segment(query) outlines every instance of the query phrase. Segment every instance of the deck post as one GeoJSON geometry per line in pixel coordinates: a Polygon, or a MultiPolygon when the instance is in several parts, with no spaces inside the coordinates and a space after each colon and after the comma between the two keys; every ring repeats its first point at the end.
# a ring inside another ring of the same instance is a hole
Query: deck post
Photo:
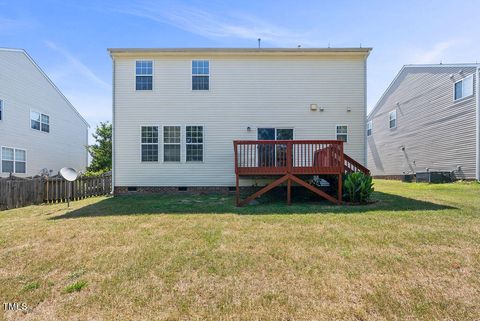
{"type": "Polygon", "coordinates": [[[291,182],[290,175],[292,171],[292,142],[288,142],[286,147],[286,159],[287,173],[289,176],[288,180],[287,181],[287,205],[291,205],[291,182]]]}
{"type": "Polygon", "coordinates": [[[338,205],[341,205],[342,203],[342,196],[343,192],[342,183],[342,174],[339,174],[338,177],[338,205]]]}
{"type": "Polygon", "coordinates": [[[340,145],[340,152],[341,150],[340,157],[340,171],[338,177],[338,204],[340,205],[342,204],[342,200],[343,188],[342,188],[344,169],[345,165],[344,154],[344,148],[343,141],[340,145]]]}
{"type": "Polygon", "coordinates": [[[287,181],[287,205],[291,205],[291,180],[290,177],[287,181]]]}
{"type": "Polygon", "coordinates": [[[236,206],[238,207],[240,203],[240,198],[239,181],[239,176],[240,175],[236,174],[236,206]]]}

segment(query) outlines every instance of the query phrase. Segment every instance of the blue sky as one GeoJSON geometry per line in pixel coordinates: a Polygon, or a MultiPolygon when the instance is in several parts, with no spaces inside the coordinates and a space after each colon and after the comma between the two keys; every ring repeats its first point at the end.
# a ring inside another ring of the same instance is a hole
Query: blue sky
{"type": "Polygon", "coordinates": [[[163,1],[143,0],[121,1],[69,1],[65,0],[25,1],[20,0],[8,1],[0,0],[0,46],[26,49],[94,128],[98,121],[111,120],[111,61],[105,49],[111,47],[256,47],[258,37],[262,38],[262,47],[327,47],[374,47],[368,62],[368,106],[370,111],[402,65],[414,63],[444,63],[475,62],[480,59],[480,22],[478,15],[480,0],[462,1],[283,1],[240,0],[232,1],[163,1]]]}

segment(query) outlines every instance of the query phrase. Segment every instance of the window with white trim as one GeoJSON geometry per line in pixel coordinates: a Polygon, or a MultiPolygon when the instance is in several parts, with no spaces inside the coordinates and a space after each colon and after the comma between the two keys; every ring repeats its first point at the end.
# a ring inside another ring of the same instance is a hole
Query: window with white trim
{"type": "Polygon", "coordinates": [[[209,61],[207,60],[193,60],[192,63],[192,90],[209,90],[209,61]]]}
{"type": "Polygon", "coordinates": [[[454,83],[454,100],[457,100],[465,98],[473,95],[473,75],[470,75],[454,83]]]}
{"type": "Polygon", "coordinates": [[[181,158],[180,156],[181,144],[181,126],[163,126],[163,148],[164,162],[180,162],[181,158]]]}
{"type": "Polygon", "coordinates": [[[139,60],[141,61],[136,61],[136,90],[152,90],[153,86],[153,61],[149,60],[139,60]]]}
{"type": "Polygon", "coordinates": [[[158,126],[141,126],[141,162],[158,162],[158,126]]]}
{"type": "Polygon", "coordinates": [[[371,136],[372,135],[372,131],[373,125],[372,120],[371,120],[367,122],[367,136],[371,136]]]}
{"type": "Polygon", "coordinates": [[[48,133],[49,133],[50,129],[49,116],[35,111],[31,111],[30,113],[31,127],[32,129],[42,131],[48,133]]]}
{"type": "Polygon", "coordinates": [[[2,147],[1,157],[2,161],[2,173],[26,173],[26,151],[22,149],[10,148],[6,147],[2,147]]]}
{"type": "Polygon", "coordinates": [[[348,142],[348,126],[346,125],[337,125],[336,128],[336,140],[342,141],[344,142],[348,142]]]}
{"type": "Polygon", "coordinates": [[[389,113],[389,128],[392,129],[397,127],[397,113],[396,109],[389,113]]]}
{"type": "Polygon", "coordinates": [[[0,120],[3,120],[4,109],[3,104],[3,100],[0,100],[0,120]]]}
{"type": "Polygon", "coordinates": [[[186,126],[186,162],[203,162],[203,126],[186,126]]]}

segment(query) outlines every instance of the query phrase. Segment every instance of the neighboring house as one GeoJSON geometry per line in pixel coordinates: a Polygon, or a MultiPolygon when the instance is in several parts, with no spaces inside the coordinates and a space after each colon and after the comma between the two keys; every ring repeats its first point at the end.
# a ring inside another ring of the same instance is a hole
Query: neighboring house
{"type": "Polygon", "coordinates": [[[26,52],[21,49],[10,49],[0,48],[0,173],[2,178],[11,174],[22,177],[32,176],[44,173],[55,174],[63,167],[72,167],[83,172],[87,165],[87,153],[86,149],[88,132],[88,124],[47,76],[26,52]]]}
{"type": "Polygon", "coordinates": [[[480,64],[440,64],[436,65],[407,65],[403,67],[369,115],[367,120],[368,166],[374,176],[391,176],[398,177],[402,175],[428,171],[451,171],[460,179],[480,179],[480,148],[478,79],[480,64]]]}
{"type": "MultiPolygon", "coordinates": [[[[366,61],[371,48],[277,49],[219,49],[109,49],[113,62],[113,176],[115,192],[122,193],[128,191],[225,190],[236,185],[233,140],[343,140],[346,153],[362,164],[366,164],[366,139],[365,130],[366,108],[366,61]]],[[[244,180],[243,186],[261,183],[244,180]]]]}

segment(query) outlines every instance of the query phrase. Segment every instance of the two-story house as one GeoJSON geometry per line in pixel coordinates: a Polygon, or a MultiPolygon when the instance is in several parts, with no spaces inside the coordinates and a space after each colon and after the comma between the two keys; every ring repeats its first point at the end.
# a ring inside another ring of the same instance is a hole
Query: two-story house
{"type": "Polygon", "coordinates": [[[368,146],[368,166],[374,176],[399,177],[403,175],[429,171],[444,171],[451,172],[459,179],[480,179],[480,131],[479,127],[480,111],[478,79],[480,64],[437,64],[433,65],[406,65],[400,71],[369,115],[367,124],[368,146]]]}
{"type": "Polygon", "coordinates": [[[40,174],[56,174],[63,167],[71,167],[83,172],[87,166],[88,156],[86,148],[88,136],[88,124],[67,99],[28,54],[23,49],[12,49],[0,48],[0,175],[4,177],[12,174],[19,177],[32,176],[40,174]]]}
{"type": "MultiPolygon", "coordinates": [[[[292,49],[205,48],[201,49],[109,49],[113,62],[113,175],[115,194],[129,191],[152,192],[227,190],[236,185],[233,140],[325,140],[343,142],[344,151],[361,164],[366,164],[366,139],[365,130],[366,108],[366,61],[371,48],[298,48],[292,49]]],[[[250,149],[250,158],[257,167],[276,162],[278,167],[280,152],[288,150],[282,142],[276,149],[259,146],[250,149]]],[[[259,180],[242,180],[242,185],[261,184],[259,180]]],[[[299,159],[292,156],[292,166],[299,166],[299,159]]],[[[310,162],[317,148],[310,147],[310,162]]]]}

